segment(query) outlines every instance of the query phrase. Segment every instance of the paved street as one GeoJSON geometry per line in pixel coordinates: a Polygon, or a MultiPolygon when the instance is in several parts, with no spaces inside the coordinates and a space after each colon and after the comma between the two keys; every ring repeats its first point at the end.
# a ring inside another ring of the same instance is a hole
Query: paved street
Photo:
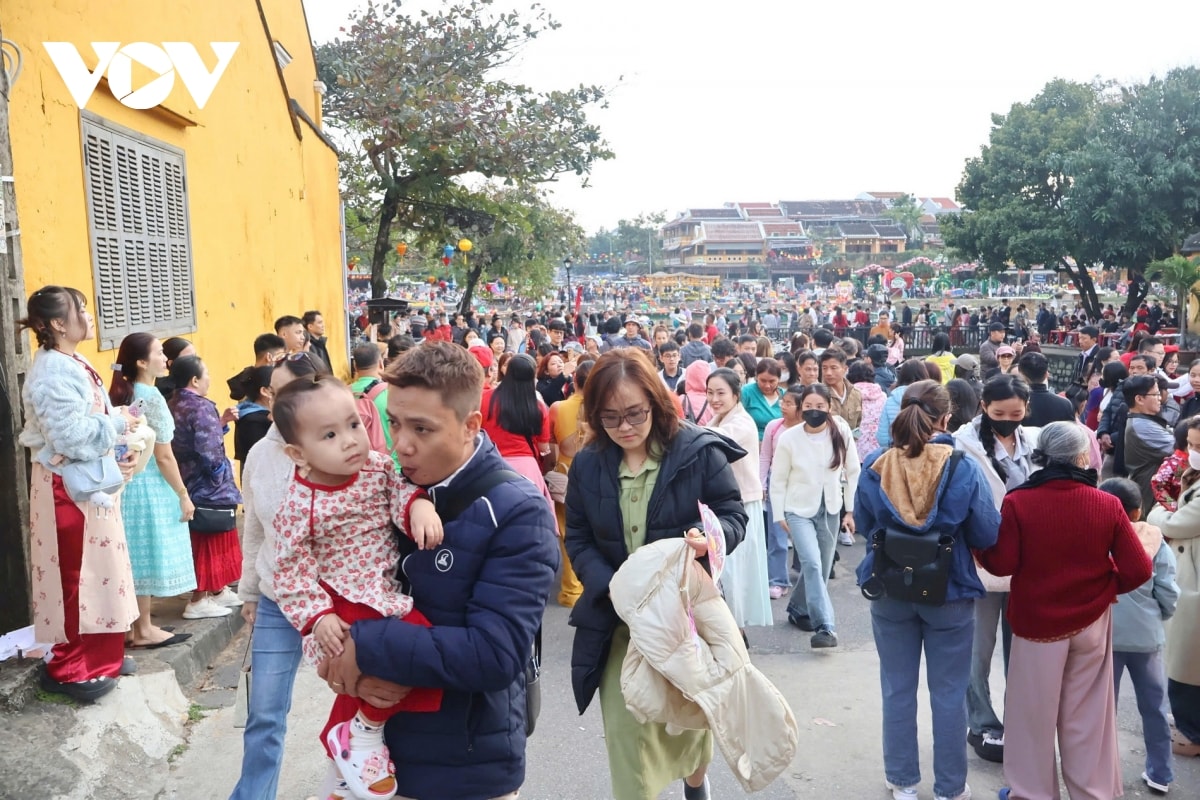
{"type": "MultiPolygon", "coordinates": [[[[841,644],[836,650],[811,652],[806,635],[785,624],[784,600],[774,601],[777,623],[772,629],[750,629],[753,660],[787,697],[799,724],[799,748],[792,767],[772,786],[753,797],[769,800],[796,798],[889,798],[883,787],[878,677],[867,603],[856,590],[849,568],[862,554],[861,538],[856,548],[839,548],[843,559],[831,584],[841,644]]],[[[546,614],[543,712],[529,747],[529,770],[521,798],[529,800],[601,800],[610,796],[600,714],[596,703],[582,717],[576,713],[569,685],[570,632],[566,610],[552,605],[546,614]]],[[[232,710],[226,707],[212,712],[193,728],[189,748],[176,762],[163,800],[225,800],[236,779],[241,757],[241,731],[231,727],[232,710]]],[[[327,688],[307,668],[298,679],[279,800],[303,800],[313,792],[326,767],[315,738],[326,716],[330,698],[327,688]]],[[[1121,749],[1127,797],[1150,797],[1139,779],[1143,755],[1140,726],[1130,685],[1123,687],[1120,713],[1121,749]]],[[[233,695],[220,685],[233,682],[244,646],[244,633],[229,646],[214,672],[213,685],[193,699],[202,706],[230,703],[233,695]]],[[[981,761],[971,753],[969,780],[976,798],[991,798],[1002,784],[1001,766],[981,761]]],[[[920,730],[924,782],[919,789],[924,800],[932,798],[932,761],[927,698],[923,697],[920,730]]],[[[1176,764],[1177,779],[1170,796],[1200,796],[1200,758],[1176,764]]],[[[718,753],[712,775],[715,799],[747,797],[718,753]]],[[[677,784],[662,795],[664,799],[681,797],[677,784]]]]}

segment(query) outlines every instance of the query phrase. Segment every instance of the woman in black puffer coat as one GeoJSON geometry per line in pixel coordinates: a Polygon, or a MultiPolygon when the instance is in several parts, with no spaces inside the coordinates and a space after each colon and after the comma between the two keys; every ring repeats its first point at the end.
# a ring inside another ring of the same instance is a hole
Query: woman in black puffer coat
{"type": "Polygon", "coordinates": [[[599,689],[615,800],[653,799],[673,780],[685,778],[685,797],[691,800],[707,799],[706,768],[712,757],[712,738],[709,732],[687,732],[678,736],[668,736],[663,725],[638,723],[626,709],[620,687],[620,669],[629,644],[629,631],[616,614],[609,596],[610,579],[632,551],[650,542],[687,535],[698,555],[706,551],[705,539],[692,539],[701,525],[697,500],[708,505],[721,521],[727,553],[733,551],[745,534],[747,516],[730,463],[747,455],[743,449],[719,434],[681,421],[672,397],[654,371],[649,355],[633,348],[618,348],[603,355],[592,369],[584,388],[584,406],[591,435],[588,445],[571,461],[566,498],[566,549],[584,591],[572,611],[569,623],[576,628],[572,659],[572,683],[581,714],[599,689]]]}

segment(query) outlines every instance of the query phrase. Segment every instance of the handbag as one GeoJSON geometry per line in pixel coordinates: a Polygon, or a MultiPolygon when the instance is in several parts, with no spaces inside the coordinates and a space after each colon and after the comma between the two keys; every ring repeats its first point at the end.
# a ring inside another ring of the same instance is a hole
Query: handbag
{"type": "Polygon", "coordinates": [[[560,471],[558,467],[554,467],[556,468],[545,474],[544,479],[551,498],[557,503],[564,504],[568,485],[568,477],[565,471],[560,471]]]}
{"type": "Polygon", "coordinates": [[[233,728],[245,728],[248,720],[248,712],[251,688],[251,665],[247,663],[250,654],[253,637],[253,629],[251,626],[239,674],[235,697],[233,716],[233,728]]]}
{"type": "Polygon", "coordinates": [[[541,707],[540,677],[542,653],[542,629],[539,625],[533,644],[532,654],[525,667],[526,693],[525,733],[528,738],[534,732],[541,707]]]}
{"type": "Polygon", "coordinates": [[[100,492],[113,494],[120,490],[124,480],[114,455],[109,454],[96,459],[85,461],[65,461],[60,468],[64,487],[72,500],[78,502],[86,501],[93,495],[100,492]]]}
{"type": "Polygon", "coordinates": [[[190,531],[197,533],[222,533],[236,529],[236,506],[222,507],[210,507],[196,506],[193,517],[189,522],[190,531]]]}

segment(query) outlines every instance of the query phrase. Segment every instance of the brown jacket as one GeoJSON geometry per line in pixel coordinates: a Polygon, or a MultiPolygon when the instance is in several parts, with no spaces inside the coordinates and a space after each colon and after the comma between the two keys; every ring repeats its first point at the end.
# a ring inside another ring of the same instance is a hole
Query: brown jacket
{"type": "Polygon", "coordinates": [[[838,397],[837,393],[830,387],[831,401],[831,412],[836,415],[842,417],[850,426],[852,430],[856,430],[860,427],[862,419],[862,397],[860,391],[846,379],[842,384],[846,392],[844,399],[838,397]]]}

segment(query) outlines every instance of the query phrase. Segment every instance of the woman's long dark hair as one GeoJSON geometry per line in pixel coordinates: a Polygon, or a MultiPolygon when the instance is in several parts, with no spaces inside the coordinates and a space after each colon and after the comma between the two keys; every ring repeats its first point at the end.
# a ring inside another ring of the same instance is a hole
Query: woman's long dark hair
{"type": "Polygon", "coordinates": [[[66,324],[73,318],[82,317],[85,301],[84,295],[78,289],[54,285],[48,285],[34,292],[28,299],[25,318],[18,321],[18,331],[28,329],[33,331],[39,347],[46,350],[54,349],[56,343],[53,330],[50,325],[51,320],[61,320],[66,324]]]}
{"type": "Polygon", "coordinates": [[[900,364],[897,370],[897,386],[907,386],[922,380],[930,380],[927,364],[922,360],[915,358],[909,358],[900,364]]]}
{"type": "MultiPolygon", "coordinates": [[[[829,467],[834,470],[840,469],[845,460],[848,448],[847,443],[834,419],[834,415],[831,409],[826,425],[829,433],[833,450],[833,454],[829,467]]],[[[815,383],[801,388],[798,393],[797,409],[800,409],[803,401],[807,396],[815,394],[824,399],[828,405],[832,408],[831,394],[827,386],[822,383],[815,383]]]]}
{"type": "Polygon", "coordinates": [[[931,353],[938,354],[949,352],[951,349],[950,336],[942,331],[934,335],[931,345],[931,353]]]}
{"type": "Polygon", "coordinates": [[[971,423],[980,410],[979,398],[971,384],[962,379],[954,378],[945,385],[950,397],[952,406],[951,416],[947,426],[948,431],[952,433],[964,426],[971,423]]]}
{"type": "Polygon", "coordinates": [[[109,389],[109,397],[114,406],[128,406],[134,397],[134,384],[138,379],[139,361],[148,361],[150,356],[150,347],[157,337],[147,332],[137,332],[125,336],[120,345],[109,389]]]}
{"type": "Polygon", "coordinates": [[[893,422],[891,431],[893,446],[902,450],[908,458],[918,457],[937,430],[937,423],[951,411],[950,393],[938,381],[922,380],[907,386],[901,402],[901,410],[893,422]]]}
{"type": "Polygon", "coordinates": [[[538,437],[542,430],[542,416],[535,387],[536,362],[528,354],[520,354],[509,360],[505,374],[494,391],[489,402],[488,415],[495,417],[503,430],[519,436],[538,437]]]}
{"type": "MultiPolygon", "coordinates": [[[[981,395],[981,401],[984,407],[994,402],[1017,398],[1028,404],[1030,393],[1029,386],[1022,380],[1012,375],[1002,374],[989,379],[984,385],[981,395]]],[[[994,469],[1002,482],[1007,481],[1007,472],[995,455],[995,433],[985,409],[980,415],[979,438],[994,469]]]]}

